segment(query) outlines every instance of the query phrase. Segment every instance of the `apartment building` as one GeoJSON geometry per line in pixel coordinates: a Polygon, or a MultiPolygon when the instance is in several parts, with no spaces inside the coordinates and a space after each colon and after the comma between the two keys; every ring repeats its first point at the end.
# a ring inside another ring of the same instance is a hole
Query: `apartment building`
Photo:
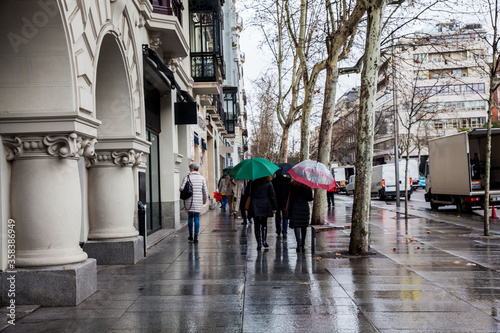
{"type": "MultiPolygon", "coordinates": [[[[242,65],[245,59],[239,51],[239,34],[243,26],[235,10],[235,0],[100,0],[80,1],[58,0],[0,1],[0,29],[4,38],[0,40],[0,136],[4,147],[0,165],[0,214],[2,219],[0,245],[0,266],[3,282],[14,269],[19,292],[15,304],[76,305],[96,291],[97,264],[136,264],[144,255],[145,236],[160,236],[185,225],[185,212],[178,189],[190,163],[197,162],[212,193],[224,167],[244,156],[245,104],[242,65]],[[8,235],[15,235],[15,259],[12,255],[13,242],[8,235]],[[146,206],[144,225],[141,207],[139,201],[146,206]]],[[[2,303],[8,302],[7,283],[3,283],[2,303]]]]}
{"type": "Polygon", "coordinates": [[[376,117],[386,124],[388,131],[375,136],[375,159],[380,159],[385,153],[394,149],[394,129],[396,125],[399,136],[398,144],[401,156],[406,156],[406,150],[413,157],[427,155],[427,142],[430,138],[452,134],[460,130],[482,127],[486,123],[489,85],[488,70],[488,45],[484,38],[486,33],[480,24],[460,25],[453,21],[438,24],[429,32],[419,32],[409,37],[401,38],[395,46],[386,50],[385,61],[382,65],[379,74],[376,117]],[[407,149],[405,142],[409,134],[412,141],[407,149]],[[394,106],[395,104],[398,116],[396,124],[394,106]]]}

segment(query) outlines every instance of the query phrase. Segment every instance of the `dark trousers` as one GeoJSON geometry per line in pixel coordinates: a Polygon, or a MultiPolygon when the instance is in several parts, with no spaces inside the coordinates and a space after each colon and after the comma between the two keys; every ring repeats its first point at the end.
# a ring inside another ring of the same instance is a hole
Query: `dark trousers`
{"type": "Polygon", "coordinates": [[[328,206],[334,206],[334,193],[333,191],[331,192],[327,192],[327,200],[328,206]]]}
{"type": "Polygon", "coordinates": [[[279,208],[276,212],[275,217],[275,224],[277,236],[282,234],[285,238],[287,236],[288,224],[288,219],[285,219],[284,216],[285,210],[281,210],[279,208]]]}
{"type": "Polygon", "coordinates": [[[247,213],[245,207],[247,199],[247,196],[243,194],[241,196],[239,207],[240,213],[241,211],[241,216],[243,220],[243,221],[247,221],[247,213]]]}

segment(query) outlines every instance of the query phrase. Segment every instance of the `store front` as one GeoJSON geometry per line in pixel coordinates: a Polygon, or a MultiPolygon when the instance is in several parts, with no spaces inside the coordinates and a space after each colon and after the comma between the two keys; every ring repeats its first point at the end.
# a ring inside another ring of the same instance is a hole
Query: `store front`
{"type": "Polygon", "coordinates": [[[150,151],[146,173],[146,225],[147,232],[150,233],[162,228],[160,181],[160,160],[159,156],[160,148],[160,144],[159,135],[161,131],[160,108],[160,93],[149,81],[145,80],[145,89],[146,129],[147,133],[146,138],[151,144],[150,151]]]}

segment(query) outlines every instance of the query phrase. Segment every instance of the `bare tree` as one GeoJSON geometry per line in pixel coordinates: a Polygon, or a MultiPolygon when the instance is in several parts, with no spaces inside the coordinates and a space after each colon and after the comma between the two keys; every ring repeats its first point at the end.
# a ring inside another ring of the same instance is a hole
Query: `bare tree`
{"type": "MultiPolygon", "coordinates": [[[[347,58],[356,34],[356,30],[358,25],[366,11],[365,3],[361,1],[353,2],[332,2],[328,0],[325,2],[327,15],[327,33],[326,44],[327,50],[326,69],[325,90],[322,117],[321,125],[318,140],[318,161],[326,165],[330,165],[330,152],[332,140],[332,126],[335,113],[335,104],[336,88],[339,76],[338,65],[339,61],[347,58]]],[[[311,224],[324,224],[326,209],[326,190],[315,190],[313,210],[311,224]]]]}
{"type": "Polygon", "coordinates": [[[495,93],[500,86],[499,68],[500,64],[500,30],[499,13],[500,9],[498,0],[488,0],[489,18],[491,25],[492,33],[489,39],[486,37],[491,49],[491,64],[489,70],[489,94],[488,101],[487,124],[486,164],[484,210],[484,235],[489,236],[489,201],[490,193],[491,171],[491,151],[492,147],[491,140],[492,116],[495,105],[495,101],[494,99],[495,93]]]}
{"type": "Polygon", "coordinates": [[[251,149],[252,157],[262,157],[272,161],[277,161],[278,157],[278,138],[279,136],[276,132],[276,128],[274,118],[276,105],[276,101],[273,97],[272,91],[274,90],[275,84],[272,77],[265,78],[260,78],[258,84],[256,85],[259,89],[256,94],[255,98],[256,104],[251,106],[252,114],[257,113],[257,116],[252,117],[251,121],[253,122],[251,140],[251,149]]]}
{"type": "Polygon", "coordinates": [[[290,0],[284,0],[284,5],[287,15],[286,21],[289,34],[296,50],[299,61],[299,70],[301,74],[303,97],[301,107],[302,112],[301,119],[301,139],[300,160],[309,159],[309,138],[310,120],[313,103],[313,98],[316,92],[316,85],[320,72],[326,68],[326,61],[316,56],[319,38],[318,13],[318,6],[313,0],[300,0],[300,4],[299,8],[295,8],[290,0]]]}
{"type": "Polygon", "coordinates": [[[276,100],[275,106],[276,106],[275,112],[282,131],[280,150],[278,161],[286,162],[288,154],[288,142],[291,128],[294,123],[300,120],[300,116],[301,106],[298,101],[300,88],[300,84],[302,76],[297,53],[290,39],[286,25],[286,15],[284,7],[284,1],[254,1],[252,4],[255,11],[255,24],[261,32],[263,37],[262,44],[272,53],[274,68],[269,69],[262,76],[275,76],[277,80],[276,88],[270,92],[276,100]]]}
{"type": "Polygon", "coordinates": [[[360,98],[360,108],[358,124],[358,130],[356,160],[356,177],[352,217],[352,228],[350,238],[349,252],[353,255],[367,254],[369,250],[369,226],[370,210],[373,146],[373,140],[374,136],[373,132],[374,118],[373,113],[377,88],[377,80],[380,63],[380,37],[382,29],[383,19],[383,15],[386,4],[386,0],[367,0],[365,3],[367,7],[367,12],[368,18],[366,36],[365,54],[362,72],[360,98]]]}

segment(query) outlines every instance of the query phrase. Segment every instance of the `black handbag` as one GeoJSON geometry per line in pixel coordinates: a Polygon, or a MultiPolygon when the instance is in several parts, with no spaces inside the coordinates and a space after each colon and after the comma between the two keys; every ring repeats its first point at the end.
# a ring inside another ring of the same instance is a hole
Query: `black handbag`
{"type": "Polygon", "coordinates": [[[191,181],[190,183],[189,175],[186,177],[188,177],[187,181],[184,187],[180,192],[180,199],[185,200],[189,199],[193,194],[193,189],[191,181]]]}

